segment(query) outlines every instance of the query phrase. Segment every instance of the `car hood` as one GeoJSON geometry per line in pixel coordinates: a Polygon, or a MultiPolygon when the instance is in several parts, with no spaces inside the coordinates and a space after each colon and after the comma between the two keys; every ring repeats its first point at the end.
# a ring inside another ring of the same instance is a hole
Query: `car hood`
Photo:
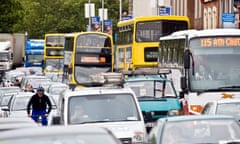
{"type": "Polygon", "coordinates": [[[118,138],[131,138],[133,137],[135,132],[143,132],[145,135],[145,127],[143,122],[139,121],[129,121],[125,122],[108,122],[100,123],[102,122],[94,123],[87,123],[82,125],[86,125],[96,127],[103,127],[108,129],[112,131],[114,135],[118,138]]]}

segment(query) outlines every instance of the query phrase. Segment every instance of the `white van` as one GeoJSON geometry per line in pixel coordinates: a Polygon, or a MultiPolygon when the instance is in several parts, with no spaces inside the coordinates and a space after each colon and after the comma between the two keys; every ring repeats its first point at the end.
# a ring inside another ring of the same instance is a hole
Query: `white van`
{"type": "Polygon", "coordinates": [[[137,143],[144,143],[146,139],[146,131],[143,116],[141,111],[136,97],[134,92],[129,88],[125,88],[103,87],[94,87],[90,88],[82,88],[78,90],[74,91],[66,91],[61,94],[59,101],[59,105],[58,110],[60,118],[60,123],[66,125],[90,125],[100,127],[104,127],[110,129],[116,137],[120,139],[124,144],[137,143]]]}

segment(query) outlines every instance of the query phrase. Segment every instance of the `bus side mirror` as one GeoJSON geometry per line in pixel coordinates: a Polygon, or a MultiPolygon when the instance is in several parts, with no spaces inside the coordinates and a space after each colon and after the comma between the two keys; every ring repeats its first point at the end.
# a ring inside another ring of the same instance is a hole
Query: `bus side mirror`
{"type": "Polygon", "coordinates": [[[185,50],[184,55],[184,67],[185,69],[189,69],[190,67],[190,57],[191,53],[189,49],[187,50],[185,50]]]}
{"type": "Polygon", "coordinates": [[[184,93],[185,92],[181,91],[179,93],[179,98],[182,99],[184,98],[184,93]]]}
{"type": "Polygon", "coordinates": [[[187,87],[186,78],[185,76],[184,76],[180,78],[181,85],[181,89],[184,91],[185,91],[187,87]]]}

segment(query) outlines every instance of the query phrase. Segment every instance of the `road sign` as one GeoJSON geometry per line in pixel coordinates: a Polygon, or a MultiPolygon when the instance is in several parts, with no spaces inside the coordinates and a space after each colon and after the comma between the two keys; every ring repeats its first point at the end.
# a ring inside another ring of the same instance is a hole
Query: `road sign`
{"type": "Polygon", "coordinates": [[[100,17],[98,16],[94,16],[96,17],[91,17],[91,23],[94,24],[100,24],[100,17]]]}
{"type": "Polygon", "coordinates": [[[130,15],[126,16],[122,16],[122,22],[124,20],[128,20],[134,18],[130,15]]]}
{"type": "Polygon", "coordinates": [[[171,7],[170,6],[166,6],[164,7],[160,7],[159,10],[159,15],[171,15],[171,7]]]}
{"type": "Polygon", "coordinates": [[[235,14],[233,13],[222,13],[222,22],[230,22],[234,23],[235,21],[235,14]]]}

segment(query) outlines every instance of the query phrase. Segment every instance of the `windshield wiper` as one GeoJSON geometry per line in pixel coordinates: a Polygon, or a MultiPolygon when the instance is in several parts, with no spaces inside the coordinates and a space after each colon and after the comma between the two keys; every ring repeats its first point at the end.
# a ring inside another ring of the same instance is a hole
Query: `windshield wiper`
{"type": "Polygon", "coordinates": [[[206,92],[216,92],[226,90],[239,89],[240,89],[240,86],[223,86],[225,87],[220,87],[212,89],[206,89],[197,91],[197,95],[199,95],[206,92]]]}
{"type": "Polygon", "coordinates": [[[110,120],[100,120],[96,121],[91,121],[81,122],[80,124],[93,123],[98,123],[111,122],[110,120]]]}
{"type": "Polygon", "coordinates": [[[228,86],[220,87],[217,89],[229,89],[240,88],[240,85],[231,85],[233,86],[228,86]]]}

